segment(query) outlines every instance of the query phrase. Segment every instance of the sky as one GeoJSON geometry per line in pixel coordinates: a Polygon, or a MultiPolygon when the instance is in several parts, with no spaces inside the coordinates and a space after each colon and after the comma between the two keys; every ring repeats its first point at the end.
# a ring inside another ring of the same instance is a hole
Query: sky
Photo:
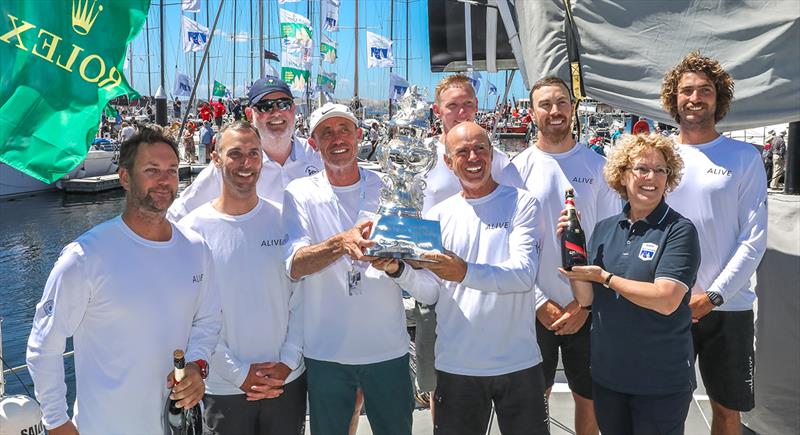
{"type": "MultiPolygon", "coordinates": [[[[181,0],[151,0],[147,25],[133,42],[133,87],[143,95],[155,94],[160,82],[159,17],[159,3],[164,1],[165,15],[165,91],[170,95],[174,85],[174,73],[176,69],[189,76],[193,76],[193,55],[183,52],[181,36],[181,0]],[[149,56],[150,64],[150,84],[148,85],[147,62],[149,56]],[[147,35],[149,35],[149,51],[147,47],[147,35]]],[[[254,53],[258,51],[258,0],[225,0],[210,51],[208,65],[211,83],[218,81],[233,89],[234,43],[236,47],[236,97],[242,96],[251,79],[250,44],[251,21],[255,38],[252,42],[254,53]]],[[[427,0],[395,0],[393,53],[397,67],[392,71],[396,74],[408,77],[410,83],[427,89],[431,99],[436,83],[447,74],[430,72],[427,0]],[[406,44],[406,5],[408,9],[408,44],[406,44]]],[[[359,0],[359,94],[362,99],[387,99],[389,94],[389,68],[367,68],[366,54],[366,30],[389,38],[390,32],[390,0],[359,0]]],[[[338,43],[336,64],[323,64],[326,71],[337,73],[336,99],[350,99],[353,94],[355,62],[355,0],[340,0],[339,32],[325,32],[338,43]]],[[[279,5],[277,0],[263,0],[265,13],[264,22],[265,46],[271,51],[280,54],[278,7],[307,16],[308,1],[279,5]]],[[[201,0],[200,13],[185,15],[211,28],[220,1],[201,0]]],[[[502,96],[506,72],[492,73],[481,72],[484,78],[495,85],[502,96]]],[[[512,83],[509,99],[527,97],[520,77],[517,73],[512,83]]],[[[312,21],[315,44],[314,55],[318,56],[319,1],[315,0],[312,21]]],[[[480,107],[494,106],[497,96],[487,95],[485,80],[478,94],[480,107]]],[[[207,74],[205,70],[198,85],[198,98],[207,99],[207,74]]],[[[315,80],[319,62],[317,57],[313,61],[312,80],[315,80]]],[[[259,72],[257,58],[253,63],[253,74],[257,77],[259,72]]],[[[198,52],[196,61],[199,69],[202,52],[198,52]]],[[[279,71],[279,62],[268,62],[279,71]]],[[[130,68],[126,75],[131,80],[130,68]]]]}

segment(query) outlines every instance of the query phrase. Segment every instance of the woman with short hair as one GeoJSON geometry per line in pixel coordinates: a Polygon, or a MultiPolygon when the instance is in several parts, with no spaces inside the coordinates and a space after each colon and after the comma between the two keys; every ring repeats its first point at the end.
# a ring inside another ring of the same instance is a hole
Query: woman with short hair
{"type": "MultiPolygon", "coordinates": [[[[605,179],[627,202],[622,213],[597,223],[588,246],[589,266],[574,266],[571,271],[560,270],[570,281],[574,295],[579,304],[592,309],[591,358],[594,405],[601,433],[613,434],[682,434],[693,391],[696,387],[693,344],[691,330],[690,289],[694,284],[700,262],[700,248],[696,229],[692,223],[667,205],[664,196],[678,185],[683,162],[671,140],[656,134],[624,136],[604,169],[605,179]]],[[[566,217],[562,216],[558,229],[559,234],[566,225],[566,217]]]]}

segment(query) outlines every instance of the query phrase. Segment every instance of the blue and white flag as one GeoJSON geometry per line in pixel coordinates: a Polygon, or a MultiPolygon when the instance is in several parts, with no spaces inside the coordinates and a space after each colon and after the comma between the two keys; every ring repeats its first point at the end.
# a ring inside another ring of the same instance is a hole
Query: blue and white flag
{"type": "Polygon", "coordinates": [[[278,0],[278,4],[279,4],[294,3],[300,2],[302,0],[278,0]]]}
{"type": "Polygon", "coordinates": [[[497,95],[497,89],[495,85],[487,80],[488,88],[488,94],[491,95],[497,95]]]}
{"type": "Polygon", "coordinates": [[[389,93],[391,101],[396,101],[404,95],[406,91],[410,86],[409,82],[402,77],[393,73],[390,76],[390,86],[389,93]]]}
{"type": "Polygon", "coordinates": [[[467,74],[467,76],[474,89],[475,95],[477,96],[479,92],[480,88],[480,84],[482,77],[482,75],[478,72],[472,72],[467,74]]]}
{"type": "Polygon", "coordinates": [[[321,13],[323,20],[322,29],[326,31],[335,32],[339,30],[338,26],[339,12],[340,0],[322,0],[321,7],[321,13]]]}
{"type": "Polygon", "coordinates": [[[175,81],[173,93],[175,97],[181,97],[179,96],[187,97],[191,96],[193,85],[193,81],[189,76],[182,73],[176,70],[175,75],[175,81]]]}
{"type": "Polygon", "coordinates": [[[378,67],[394,67],[394,60],[392,52],[392,41],[377,34],[367,31],[366,36],[367,65],[369,68],[378,67]]]}
{"type": "Polygon", "coordinates": [[[208,28],[183,15],[182,17],[182,26],[183,44],[184,52],[201,51],[204,49],[208,40],[210,33],[208,28]]]}
{"type": "Polygon", "coordinates": [[[182,9],[184,12],[197,13],[200,11],[200,0],[182,0],[182,9]]]}

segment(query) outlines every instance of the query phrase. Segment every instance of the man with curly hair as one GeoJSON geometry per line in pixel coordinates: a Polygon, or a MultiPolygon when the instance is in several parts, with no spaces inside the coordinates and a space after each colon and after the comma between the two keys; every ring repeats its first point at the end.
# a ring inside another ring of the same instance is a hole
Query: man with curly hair
{"type": "Polygon", "coordinates": [[[756,296],[750,281],[766,249],[767,214],[766,201],[766,177],[759,153],[752,145],[720,135],[715,126],[728,112],[733,95],[734,82],[717,60],[692,52],[664,77],[661,94],[663,106],[679,125],[678,147],[685,165],[681,183],[667,198],[669,205],[693,222],[699,232],[702,256],[700,267],[690,302],[692,312],[694,345],[701,374],[713,410],[712,435],[741,433],[740,411],[750,411],[754,406],[754,340],[753,307],[756,296]]]}

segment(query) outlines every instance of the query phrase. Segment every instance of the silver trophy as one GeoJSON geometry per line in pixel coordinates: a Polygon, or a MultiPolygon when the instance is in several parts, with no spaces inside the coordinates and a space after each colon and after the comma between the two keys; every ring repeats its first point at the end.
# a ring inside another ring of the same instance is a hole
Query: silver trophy
{"type": "Polygon", "coordinates": [[[427,220],[420,218],[426,182],[421,178],[435,166],[437,158],[435,143],[424,144],[430,125],[428,120],[429,106],[425,99],[425,93],[419,91],[416,86],[411,86],[398,102],[400,109],[389,123],[389,140],[379,144],[376,153],[377,159],[385,176],[378,213],[379,217],[375,221],[370,239],[377,243],[372,247],[367,249],[366,256],[419,260],[426,261],[420,256],[427,252],[444,252],[441,241],[441,229],[438,221],[427,220]]]}

